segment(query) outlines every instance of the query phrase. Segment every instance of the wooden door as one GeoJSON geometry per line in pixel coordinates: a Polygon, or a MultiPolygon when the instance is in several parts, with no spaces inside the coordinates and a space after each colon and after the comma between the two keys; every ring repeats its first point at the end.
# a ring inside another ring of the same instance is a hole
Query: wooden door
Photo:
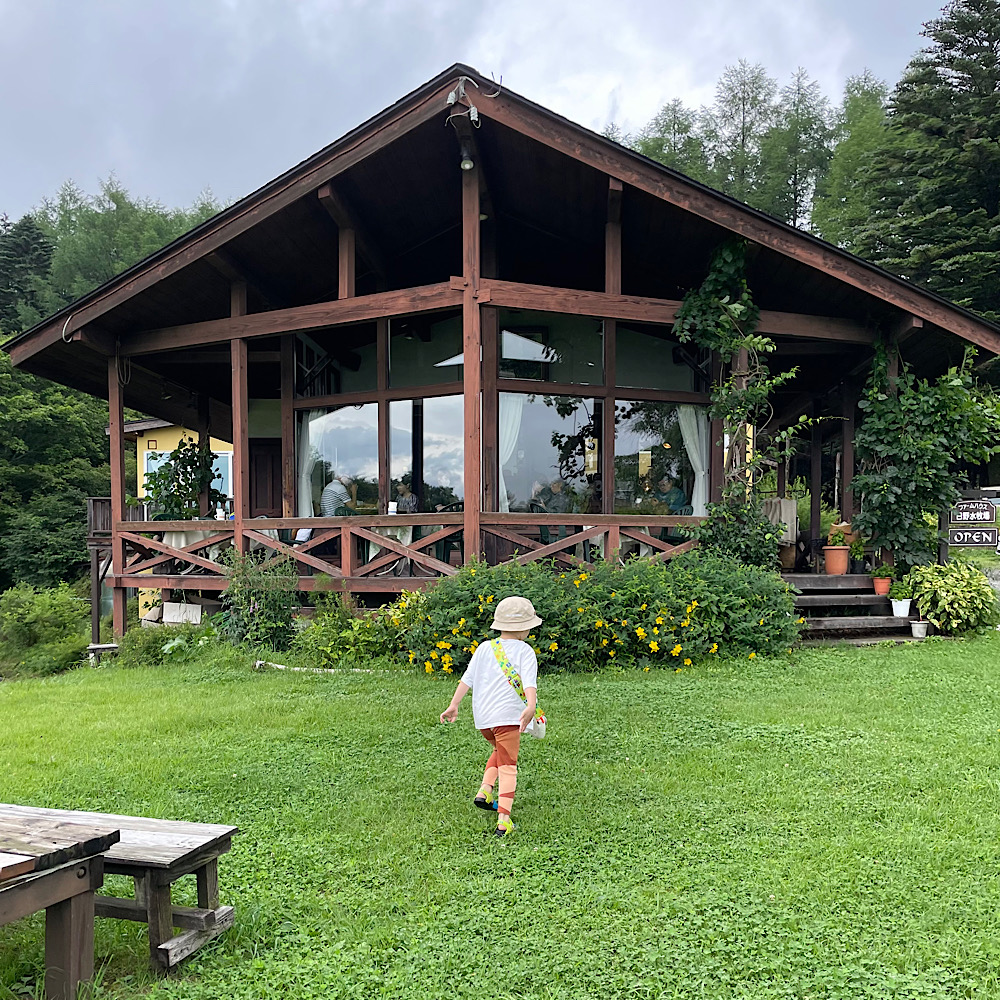
{"type": "Polygon", "coordinates": [[[250,517],[282,517],[281,467],[281,439],[250,439],[249,445],[250,499],[250,517]]]}

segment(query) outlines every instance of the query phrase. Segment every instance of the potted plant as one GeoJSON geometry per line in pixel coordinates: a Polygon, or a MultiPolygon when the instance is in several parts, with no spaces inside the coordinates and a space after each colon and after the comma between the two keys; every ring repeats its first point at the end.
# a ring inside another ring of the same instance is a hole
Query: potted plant
{"type": "Polygon", "coordinates": [[[831,532],[827,545],[823,547],[825,571],[826,575],[843,575],[847,573],[849,548],[845,540],[845,533],[841,528],[831,532]]]}
{"type": "Polygon", "coordinates": [[[894,617],[909,617],[912,598],[912,586],[906,578],[892,583],[888,593],[894,617]]]}
{"type": "Polygon", "coordinates": [[[850,543],[849,550],[849,571],[853,574],[862,574],[865,570],[865,542],[860,538],[856,538],[850,543]]]}
{"type": "Polygon", "coordinates": [[[928,629],[930,622],[926,620],[916,619],[910,619],[911,634],[913,638],[922,639],[927,637],[928,629]]]}
{"type": "Polygon", "coordinates": [[[226,501],[227,497],[212,485],[218,472],[214,464],[217,457],[206,443],[199,444],[193,440],[182,438],[178,445],[154,471],[145,474],[145,498],[128,497],[126,503],[131,506],[146,502],[153,520],[189,520],[200,518],[200,498],[207,495],[209,511],[226,501]]]}
{"type": "Polygon", "coordinates": [[[895,573],[894,568],[885,564],[882,564],[871,571],[875,593],[883,596],[887,596],[895,573]]]}

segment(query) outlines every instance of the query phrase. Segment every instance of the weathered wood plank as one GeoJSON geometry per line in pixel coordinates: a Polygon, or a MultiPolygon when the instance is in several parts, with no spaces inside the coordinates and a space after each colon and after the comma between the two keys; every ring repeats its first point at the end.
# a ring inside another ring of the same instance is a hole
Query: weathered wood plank
{"type": "Polygon", "coordinates": [[[235,916],[233,906],[224,906],[217,910],[214,926],[207,930],[189,930],[162,943],[157,950],[157,961],[166,969],[172,968],[210,941],[219,936],[233,925],[235,916]]]}
{"type": "Polygon", "coordinates": [[[36,864],[36,857],[29,855],[6,852],[0,852],[0,882],[22,875],[35,870],[36,864]]]}
{"type": "Polygon", "coordinates": [[[910,619],[901,617],[873,615],[869,616],[850,616],[807,619],[806,625],[809,632],[866,629],[904,629],[909,627],[910,619]]]}
{"type": "Polygon", "coordinates": [[[0,889],[0,927],[39,911],[73,895],[89,892],[103,884],[103,859],[98,855],[87,858],[78,858],[58,866],[41,871],[32,872],[6,882],[0,889]]]}
{"type": "MultiPolygon", "coordinates": [[[[98,917],[146,923],[148,916],[147,905],[145,901],[97,895],[95,899],[95,913],[98,917]]],[[[187,907],[174,905],[171,911],[172,926],[184,929],[206,930],[216,924],[216,909],[187,907]]]]}

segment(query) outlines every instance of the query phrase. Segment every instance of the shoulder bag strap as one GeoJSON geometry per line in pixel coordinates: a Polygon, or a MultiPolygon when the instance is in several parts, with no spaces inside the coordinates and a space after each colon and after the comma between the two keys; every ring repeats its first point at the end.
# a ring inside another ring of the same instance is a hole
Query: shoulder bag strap
{"type": "MultiPolygon", "coordinates": [[[[492,639],[490,644],[498,663],[507,680],[523,702],[527,705],[527,699],[520,675],[512,665],[499,639],[492,639]]],[[[540,707],[536,703],[535,718],[543,715],[540,707]]]]}

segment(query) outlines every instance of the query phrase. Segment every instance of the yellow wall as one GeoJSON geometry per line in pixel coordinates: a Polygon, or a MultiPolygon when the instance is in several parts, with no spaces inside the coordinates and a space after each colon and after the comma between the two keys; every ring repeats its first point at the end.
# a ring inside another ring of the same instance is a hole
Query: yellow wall
{"type": "MultiPolygon", "coordinates": [[[[138,473],[137,496],[144,496],[145,453],[151,450],[161,453],[173,451],[183,438],[197,441],[197,433],[186,428],[175,425],[149,431],[137,435],[137,459],[138,473]],[[149,442],[155,442],[155,449],[149,442]]],[[[215,453],[232,452],[232,443],[213,437],[210,440],[210,446],[215,453]]]]}

